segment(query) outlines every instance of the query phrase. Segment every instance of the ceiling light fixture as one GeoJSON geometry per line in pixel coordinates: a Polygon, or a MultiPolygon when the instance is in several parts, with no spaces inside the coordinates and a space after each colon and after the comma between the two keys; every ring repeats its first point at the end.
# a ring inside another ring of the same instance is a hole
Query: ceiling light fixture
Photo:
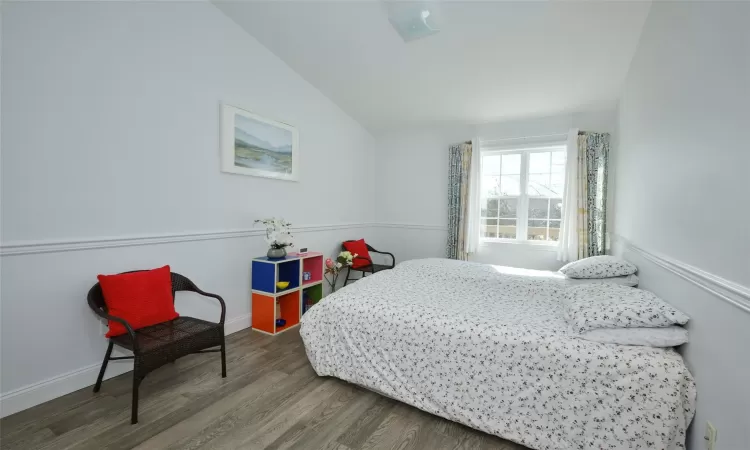
{"type": "Polygon", "coordinates": [[[393,27],[405,42],[409,42],[418,39],[434,34],[440,31],[438,16],[439,5],[435,2],[410,2],[388,1],[383,3],[385,3],[389,21],[393,27]]]}

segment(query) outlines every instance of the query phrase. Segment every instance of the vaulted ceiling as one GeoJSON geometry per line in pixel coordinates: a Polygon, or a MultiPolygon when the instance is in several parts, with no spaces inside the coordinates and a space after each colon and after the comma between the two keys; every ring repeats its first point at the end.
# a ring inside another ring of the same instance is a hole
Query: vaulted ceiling
{"type": "Polygon", "coordinates": [[[236,2],[213,1],[216,6],[373,133],[408,126],[448,122],[479,123],[615,106],[650,7],[649,2],[575,1],[440,2],[440,32],[432,36],[405,43],[389,23],[384,3],[375,1],[323,2],[312,1],[236,2]]]}

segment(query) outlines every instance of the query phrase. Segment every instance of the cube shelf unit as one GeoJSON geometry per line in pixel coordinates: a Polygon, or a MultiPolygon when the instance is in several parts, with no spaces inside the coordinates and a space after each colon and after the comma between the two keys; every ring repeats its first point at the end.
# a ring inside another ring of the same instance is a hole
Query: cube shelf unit
{"type": "Polygon", "coordinates": [[[323,291],[322,286],[324,270],[323,254],[319,252],[310,252],[303,255],[292,253],[287,255],[284,259],[272,260],[266,257],[253,258],[251,268],[251,294],[252,328],[257,331],[274,335],[299,325],[302,314],[305,312],[306,300],[313,304],[322,298],[323,291]],[[289,281],[289,286],[280,290],[275,284],[280,281],[289,281]],[[281,327],[276,327],[276,319],[286,319],[285,325],[281,327]],[[302,275],[306,272],[310,272],[310,279],[305,281],[302,275]]]}

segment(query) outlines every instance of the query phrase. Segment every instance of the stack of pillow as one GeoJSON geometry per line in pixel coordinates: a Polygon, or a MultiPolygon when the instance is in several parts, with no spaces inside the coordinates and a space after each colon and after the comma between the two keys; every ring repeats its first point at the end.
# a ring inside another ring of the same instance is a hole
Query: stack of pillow
{"type": "MultiPolygon", "coordinates": [[[[682,327],[689,319],[686,315],[648,291],[616,284],[605,283],[580,285],[567,288],[563,298],[564,316],[575,336],[579,338],[602,343],[659,347],[672,347],[688,342],[688,331],[682,327]]],[[[589,263],[583,265],[586,269],[573,270],[574,274],[587,276],[600,275],[600,279],[627,275],[623,273],[636,268],[631,263],[611,257],[595,257],[599,259],[596,265],[589,263]]]]}
{"type": "Polygon", "coordinates": [[[631,263],[622,259],[607,255],[590,257],[572,262],[562,267],[559,271],[569,280],[575,284],[578,282],[581,284],[600,284],[605,283],[636,287],[640,280],[635,274],[637,271],[637,267],[631,263]]]}

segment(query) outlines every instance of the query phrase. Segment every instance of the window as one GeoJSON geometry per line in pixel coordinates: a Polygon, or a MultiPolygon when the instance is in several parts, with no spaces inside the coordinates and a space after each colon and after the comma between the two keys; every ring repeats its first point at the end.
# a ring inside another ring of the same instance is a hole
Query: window
{"type": "Polygon", "coordinates": [[[485,240],[509,240],[551,243],[558,241],[562,216],[562,202],[565,174],[566,148],[562,145],[541,148],[517,150],[483,150],[481,158],[481,198],[480,237],[485,240]]]}

